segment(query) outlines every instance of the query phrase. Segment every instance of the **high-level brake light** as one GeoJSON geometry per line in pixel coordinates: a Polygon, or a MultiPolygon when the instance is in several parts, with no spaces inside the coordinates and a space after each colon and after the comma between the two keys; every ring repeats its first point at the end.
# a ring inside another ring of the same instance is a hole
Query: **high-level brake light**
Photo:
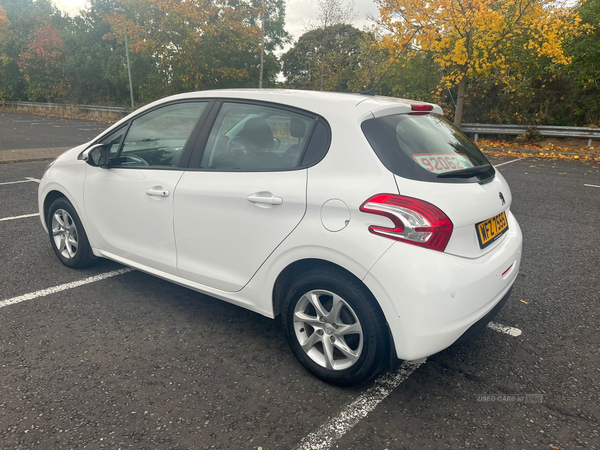
{"type": "Polygon", "coordinates": [[[412,104],[411,107],[411,115],[423,115],[427,114],[433,110],[433,105],[425,104],[412,104]]]}

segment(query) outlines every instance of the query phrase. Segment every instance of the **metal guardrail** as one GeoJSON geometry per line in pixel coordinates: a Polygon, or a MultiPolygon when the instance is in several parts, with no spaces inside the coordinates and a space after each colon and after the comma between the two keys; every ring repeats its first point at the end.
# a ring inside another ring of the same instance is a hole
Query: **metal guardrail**
{"type": "Polygon", "coordinates": [[[479,134],[519,135],[524,134],[530,129],[535,128],[541,136],[555,137],[571,137],[588,139],[587,145],[591,148],[592,139],[600,140],[600,128],[575,127],[553,126],[538,126],[514,125],[473,124],[467,124],[465,123],[461,125],[461,130],[466,133],[470,133],[474,134],[474,142],[477,142],[479,134]]]}
{"type": "MultiPolygon", "coordinates": [[[[525,134],[531,128],[535,128],[542,136],[555,137],[571,137],[588,139],[587,145],[591,148],[592,139],[600,140],[600,128],[574,127],[550,126],[504,125],[490,124],[476,124],[462,123],[461,130],[466,133],[472,133],[474,136],[474,142],[477,142],[480,134],[517,135],[525,134]]],[[[127,108],[91,105],[74,105],[51,103],[44,103],[20,101],[7,101],[2,104],[13,106],[22,106],[56,108],[65,107],[75,107],[82,111],[95,111],[116,113],[125,115],[130,112],[127,108]]]]}
{"type": "Polygon", "coordinates": [[[49,108],[51,109],[56,108],[76,108],[82,111],[92,111],[109,112],[121,114],[125,115],[130,112],[127,108],[119,107],[102,106],[92,105],[75,105],[69,104],[47,103],[34,102],[18,101],[7,101],[2,103],[11,106],[36,107],[49,108]]]}

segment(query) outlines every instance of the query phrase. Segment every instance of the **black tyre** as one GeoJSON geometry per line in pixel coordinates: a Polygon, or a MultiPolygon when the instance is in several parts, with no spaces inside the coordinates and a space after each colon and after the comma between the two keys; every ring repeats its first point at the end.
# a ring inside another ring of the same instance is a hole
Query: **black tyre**
{"type": "Polygon", "coordinates": [[[85,231],[78,215],[72,205],[67,199],[63,197],[54,201],[50,207],[46,219],[51,244],[54,251],[60,261],[66,266],[72,268],[83,268],[89,266],[98,260],[93,254],[85,231]]]}
{"type": "Polygon", "coordinates": [[[298,361],[312,374],[329,383],[340,385],[356,385],[371,379],[384,369],[389,358],[389,341],[386,322],[379,306],[373,296],[360,281],[342,270],[332,267],[324,267],[314,269],[302,275],[291,284],[282,309],[282,319],[285,335],[291,349],[298,361]]]}

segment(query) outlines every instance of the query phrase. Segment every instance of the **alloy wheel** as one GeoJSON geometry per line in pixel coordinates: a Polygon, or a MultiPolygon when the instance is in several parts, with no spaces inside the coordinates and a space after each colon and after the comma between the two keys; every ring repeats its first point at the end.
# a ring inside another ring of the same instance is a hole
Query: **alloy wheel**
{"type": "Polygon", "coordinates": [[[51,227],[54,242],[60,254],[66,259],[73,259],[77,253],[78,247],[78,235],[75,223],[73,219],[69,213],[63,209],[57,209],[53,214],[51,227]]]}
{"type": "Polygon", "coordinates": [[[347,369],[354,365],[360,357],[363,347],[363,329],[357,315],[349,304],[340,296],[332,292],[324,290],[312,290],[300,297],[295,307],[293,316],[295,335],[302,349],[310,359],[324,368],[337,371],[347,369]]]}

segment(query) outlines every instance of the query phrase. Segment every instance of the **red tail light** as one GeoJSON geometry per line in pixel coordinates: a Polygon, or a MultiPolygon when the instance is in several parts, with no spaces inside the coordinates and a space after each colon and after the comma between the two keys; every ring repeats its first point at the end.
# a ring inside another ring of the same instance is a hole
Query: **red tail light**
{"type": "Polygon", "coordinates": [[[427,114],[431,111],[433,110],[433,105],[425,104],[412,104],[411,107],[411,115],[423,115],[427,114]]]}
{"type": "Polygon", "coordinates": [[[393,221],[394,227],[389,228],[372,225],[368,227],[371,233],[400,241],[440,251],[444,251],[452,235],[453,225],[450,219],[437,207],[425,201],[414,198],[390,194],[378,194],[365,201],[360,208],[362,212],[384,216],[393,221]]]}

